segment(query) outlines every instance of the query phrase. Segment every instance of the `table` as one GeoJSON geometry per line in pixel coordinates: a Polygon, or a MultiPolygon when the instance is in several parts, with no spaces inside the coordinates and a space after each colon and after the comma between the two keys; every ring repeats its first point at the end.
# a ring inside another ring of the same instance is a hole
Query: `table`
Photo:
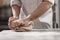
{"type": "Polygon", "coordinates": [[[60,32],[56,32],[58,31],[54,32],[56,31],[48,31],[36,32],[31,32],[33,31],[29,32],[17,32],[10,30],[5,30],[1,32],[0,33],[0,40],[60,40],[60,32]]]}

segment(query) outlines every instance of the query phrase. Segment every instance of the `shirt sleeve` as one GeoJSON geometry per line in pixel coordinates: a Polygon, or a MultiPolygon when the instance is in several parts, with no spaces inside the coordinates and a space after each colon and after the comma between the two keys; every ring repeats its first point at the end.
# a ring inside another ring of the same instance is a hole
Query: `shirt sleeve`
{"type": "Polygon", "coordinates": [[[54,0],[47,0],[50,2],[54,5],[54,0]]]}
{"type": "Polygon", "coordinates": [[[11,7],[12,5],[16,5],[21,6],[21,4],[20,0],[11,0],[10,3],[11,7]]]}

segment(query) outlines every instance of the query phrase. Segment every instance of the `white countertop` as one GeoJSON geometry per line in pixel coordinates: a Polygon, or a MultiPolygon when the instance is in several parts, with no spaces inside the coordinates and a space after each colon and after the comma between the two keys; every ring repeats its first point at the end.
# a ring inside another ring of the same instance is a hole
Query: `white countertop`
{"type": "Polygon", "coordinates": [[[11,30],[5,30],[1,32],[0,33],[0,40],[60,40],[60,32],[51,32],[53,31],[49,32],[15,32],[11,30]]]}

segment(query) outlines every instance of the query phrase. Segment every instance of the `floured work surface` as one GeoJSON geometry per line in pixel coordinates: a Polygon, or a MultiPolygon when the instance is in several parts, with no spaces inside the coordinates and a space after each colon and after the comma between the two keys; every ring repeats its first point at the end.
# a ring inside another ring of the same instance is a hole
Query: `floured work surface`
{"type": "MultiPolygon", "coordinates": [[[[1,32],[0,33],[0,40],[60,40],[60,32],[51,31],[47,31],[46,33],[46,31],[38,32],[31,32],[33,31],[29,32],[15,32],[11,30],[5,30],[1,32]]],[[[35,29],[35,31],[36,31],[36,30],[35,29]]]]}

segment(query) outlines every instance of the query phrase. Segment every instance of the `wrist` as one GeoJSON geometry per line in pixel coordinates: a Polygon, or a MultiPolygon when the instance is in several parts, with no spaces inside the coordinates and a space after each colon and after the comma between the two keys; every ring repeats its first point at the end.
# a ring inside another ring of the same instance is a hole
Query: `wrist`
{"type": "Polygon", "coordinates": [[[12,16],[15,18],[20,18],[17,16],[12,16]]]}
{"type": "Polygon", "coordinates": [[[28,15],[25,19],[28,21],[32,21],[31,16],[32,15],[28,15]]]}
{"type": "Polygon", "coordinates": [[[31,21],[29,17],[27,17],[26,16],[25,21],[30,22],[31,21]]]}

